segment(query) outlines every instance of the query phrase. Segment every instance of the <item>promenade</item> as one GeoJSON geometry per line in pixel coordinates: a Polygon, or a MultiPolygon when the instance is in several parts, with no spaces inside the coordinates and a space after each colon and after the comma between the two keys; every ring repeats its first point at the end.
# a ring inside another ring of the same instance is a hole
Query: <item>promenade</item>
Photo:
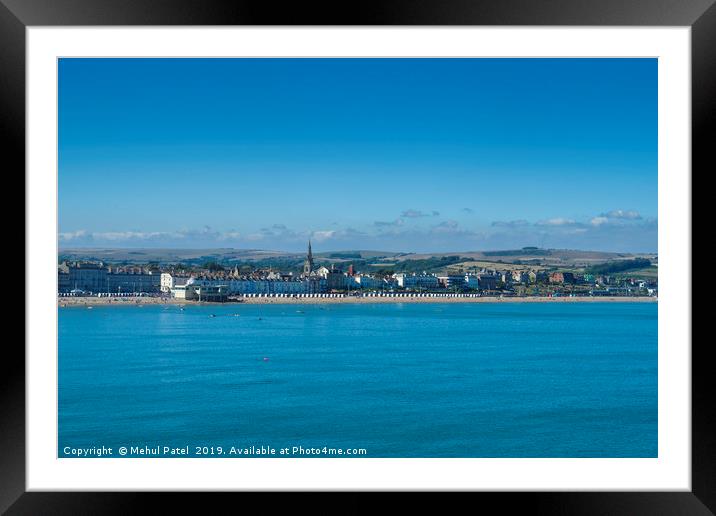
{"type": "MultiPolygon", "coordinates": [[[[657,297],[615,296],[562,296],[554,297],[532,296],[526,297],[508,296],[485,296],[477,294],[441,293],[367,293],[358,295],[338,294],[250,294],[232,299],[223,304],[322,304],[373,303],[508,303],[512,302],[529,303],[617,302],[657,302],[657,297]]],[[[113,297],[80,296],[76,297],[58,297],[58,307],[87,306],[109,306],[166,305],[222,304],[222,303],[191,301],[166,297],[139,296],[135,297],[113,297]]]]}

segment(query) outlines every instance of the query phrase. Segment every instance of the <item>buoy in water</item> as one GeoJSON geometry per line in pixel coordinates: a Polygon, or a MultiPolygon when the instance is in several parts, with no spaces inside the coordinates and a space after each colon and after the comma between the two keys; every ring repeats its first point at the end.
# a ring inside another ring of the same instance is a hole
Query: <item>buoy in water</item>
{"type": "Polygon", "coordinates": [[[270,361],[269,360],[269,358],[267,357],[263,357],[263,361],[266,362],[270,361]]]}

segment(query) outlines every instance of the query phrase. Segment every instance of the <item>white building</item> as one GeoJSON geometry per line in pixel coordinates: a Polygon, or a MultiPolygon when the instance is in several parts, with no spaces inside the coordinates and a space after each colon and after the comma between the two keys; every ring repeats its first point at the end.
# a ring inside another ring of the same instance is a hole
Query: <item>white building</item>
{"type": "Polygon", "coordinates": [[[222,301],[226,300],[228,293],[228,289],[226,285],[209,285],[198,283],[194,283],[190,281],[186,284],[180,285],[175,285],[171,290],[172,297],[177,299],[207,301],[222,301]]]}
{"type": "Polygon", "coordinates": [[[356,275],[352,277],[352,278],[359,288],[364,289],[378,289],[384,286],[384,283],[382,279],[380,279],[365,275],[356,275]]]}
{"type": "Polygon", "coordinates": [[[169,273],[164,272],[160,276],[160,290],[163,292],[170,292],[173,287],[180,285],[185,285],[190,278],[187,276],[179,276],[169,273]]]}
{"type": "Polygon", "coordinates": [[[437,277],[433,275],[424,274],[418,275],[414,274],[410,275],[408,274],[400,273],[393,275],[398,287],[408,289],[434,289],[439,287],[439,281],[437,277]]]}
{"type": "Polygon", "coordinates": [[[320,267],[314,271],[313,271],[315,275],[325,278],[327,278],[327,277],[330,272],[330,271],[327,267],[323,266],[320,267]]]}

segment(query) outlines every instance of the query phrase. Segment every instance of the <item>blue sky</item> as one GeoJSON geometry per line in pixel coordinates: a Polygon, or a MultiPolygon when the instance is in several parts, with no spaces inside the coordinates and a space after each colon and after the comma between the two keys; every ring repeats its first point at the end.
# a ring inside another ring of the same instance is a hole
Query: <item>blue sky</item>
{"type": "Polygon", "coordinates": [[[413,252],[441,252],[512,248],[526,246],[654,253],[657,248],[657,59],[61,59],[59,63],[59,235],[60,247],[228,247],[298,251],[311,236],[317,250],[366,249],[413,252]]]}

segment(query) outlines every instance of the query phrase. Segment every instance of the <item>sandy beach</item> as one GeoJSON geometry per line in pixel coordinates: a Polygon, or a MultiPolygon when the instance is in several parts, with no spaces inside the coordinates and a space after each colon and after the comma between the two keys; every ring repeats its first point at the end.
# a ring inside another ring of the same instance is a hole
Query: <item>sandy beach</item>
{"type": "Polygon", "coordinates": [[[209,305],[232,304],[368,304],[395,303],[535,303],[632,302],[657,302],[657,297],[609,297],[605,296],[593,297],[467,297],[369,297],[348,296],[334,298],[312,297],[301,298],[279,297],[251,297],[238,301],[229,301],[225,303],[190,301],[172,298],[144,297],[111,298],[101,297],[76,297],[58,298],[58,307],[112,306],[163,305],[209,305]]]}

